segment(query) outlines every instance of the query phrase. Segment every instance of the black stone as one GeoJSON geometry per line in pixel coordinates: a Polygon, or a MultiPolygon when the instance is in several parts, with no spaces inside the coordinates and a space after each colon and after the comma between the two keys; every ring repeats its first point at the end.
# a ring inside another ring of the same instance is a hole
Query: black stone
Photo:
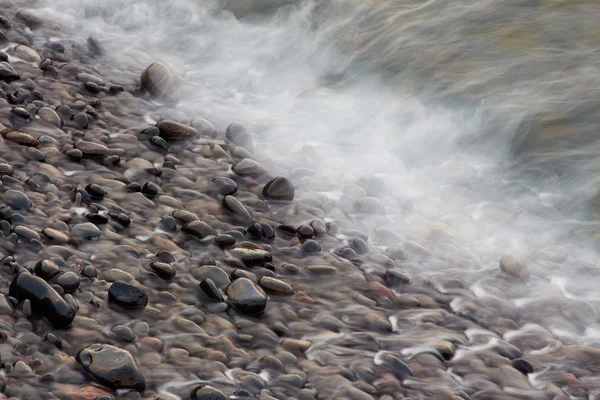
{"type": "Polygon", "coordinates": [[[108,222],[108,217],[105,215],[98,213],[88,213],[87,215],[86,213],[86,218],[91,222],[97,225],[107,224],[108,222]]]}
{"type": "Polygon", "coordinates": [[[161,278],[165,280],[169,280],[175,277],[176,273],[176,270],[171,264],[163,262],[151,262],[150,266],[155,274],[161,278]]]}
{"type": "Polygon", "coordinates": [[[256,240],[260,240],[264,237],[262,227],[259,223],[255,223],[246,228],[247,233],[251,238],[256,240]]]}
{"type": "Polygon", "coordinates": [[[228,400],[227,396],[217,389],[207,385],[203,385],[195,388],[191,391],[190,396],[190,400],[228,400]]]}
{"type": "Polygon", "coordinates": [[[76,359],[82,366],[87,373],[97,382],[113,389],[132,389],[142,392],[145,388],[145,379],[132,355],[127,351],[111,345],[105,344],[92,344],[77,353],[76,359]]]}
{"type": "Polygon", "coordinates": [[[172,254],[167,251],[163,250],[157,253],[156,256],[160,262],[167,263],[172,263],[176,262],[176,261],[172,254]]]}
{"type": "Polygon", "coordinates": [[[126,185],[124,189],[129,192],[141,192],[142,187],[137,182],[133,182],[127,185],[126,185]]]}
{"type": "Polygon", "coordinates": [[[147,182],[142,186],[141,190],[142,194],[151,199],[155,198],[158,194],[159,190],[159,186],[152,182],[147,182]]]}
{"type": "Polygon", "coordinates": [[[115,281],[109,289],[109,300],[117,304],[126,308],[144,308],[148,302],[148,295],[140,288],[131,284],[121,281],[115,281]]]}
{"type": "Polygon", "coordinates": [[[85,191],[90,195],[92,199],[96,200],[100,200],[104,199],[104,198],[107,193],[103,188],[96,184],[91,183],[93,184],[89,184],[85,187],[85,191]]]}
{"type": "Polygon", "coordinates": [[[517,370],[523,374],[526,375],[536,372],[533,366],[527,361],[523,359],[517,359],[512,361],[512,366],[517,370]]]}
{"type": "Polygon", "coordinates": [[[224,301],[224,298],[220,290],[212,279],[208,278],[206,278],[200,282],[200,287],[205,294],[209,297],[216,300],[220,301],[224,301]]]}
{"type": "Polygon", "coordinates": [[[34,268],[34,273],[41,278],[47,281],[60,273],[60,269],[58,265],[56,265],[53,261],[49,260],[41,260],[37,262],[34,268]]]}
{"type": "Polygon", "coordinates": [[[129,216],[124,213],[115,213],[111,212],[107,215],[113,219],[123,226],[126,227],[130,225],[132,221],[131,220],[129,216]]]}
{"type": "Polygon", "coordinates": [[[279,225],[278,228],[280,231],[288,235],[292,236],[296,235],[297,231],[295,227],[290,225],[279,225]]]}
{"type": "Polygon", "coordinates": [[[11,82],[20,79],[20,77],[8,62],[0,62],[0,80],[7,82],[11,82]]]}
{"type": "Polygon", "coordinates": [[[239,311],[243,313],[256,314],[263,312],[267,305],[267,297],[263,290],[247,278],[238,278],[227,287],[227,294],[230,304],[239,311]]]}
{"type": "Polygon", "coordinates": [[[294,188],[292,184],[288,178],[282,176],[278,176],[267,183],[263,188],[262,193],[264,197],[268,199],[286,201],[290,201],[294,199],[295,192],[294,188]]]}
{"type": "Polygon", "coordinates": [[[261,222],[260,224],[262,231],[263,237],[270,240],[271,238],[272,240],[275,236],[275,233],[272,227],[267,223],[261,222]]]}
{"type": "Polygon", "coordinates": [[[76,314],[75,310],[46,282],[42,279],[27,272],[20,272],[12,281],[9,290],[9,295],[20,301],[29,300],[34,313],[46,318],[51,324],[58,328],[67,328],[73,321],[76,314]]]}

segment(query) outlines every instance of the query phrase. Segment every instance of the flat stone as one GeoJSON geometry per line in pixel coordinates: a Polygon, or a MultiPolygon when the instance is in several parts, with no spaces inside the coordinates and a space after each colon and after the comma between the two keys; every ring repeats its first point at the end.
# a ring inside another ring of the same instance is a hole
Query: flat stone
{"type": "Polygon", "coordinates": [[[335,267],[323,265],[310,265],[306,267],[305,268],[306,271],[316,275],[327,275],[336,273],[337,271],[335,267]]]}
{"type": "Polygon", "coordinates": [[[291,285],[284,281],[272,277],[264,276],[258,282],[261,287],[267,291],[272,293],[284,295],[290,295],[294,294],[294,290],[291,285]]]}
{"type": "Polygon", "coordinates": [[[17,131],[13,130],[7,130],[1,133],[4,139],[13,143],[29,147],[35,147],[39,145],[39,141],[32,135],[17,131]]]}
{"type": "Polygon", "coordinates": [[[135,309],[136,308],[144,308],[148,302],[148,296],[141,288],[123,281],[115,281],[109,289],[109,300],[123,307],[135,309]]]}
{"type": "Polygon", "coordinates": [[[76,236],[79,236],[85,239],[89,239],[100,236],[100,231],[97,226],[92,223],[88,222],[74,225],[71,229],[71,233],[76,236]]]}
{"type": "Polygon", "coordinates": [[[256,249],[236,248],[229,251],[234,256],[240,259],[246,266],[250,267],[262,265],[267,262],[271,262],[273,259],[271,253],[264,250],[256,249]]]}
{"type": "Polygon", "coordinates": [[[133,389],[141,392],[146,388],[145,379],[132,355],[126,350],[107,344],[93,344],[77,352],[76,359],[88,374],[97,382],[113,389],[133,389]]]}

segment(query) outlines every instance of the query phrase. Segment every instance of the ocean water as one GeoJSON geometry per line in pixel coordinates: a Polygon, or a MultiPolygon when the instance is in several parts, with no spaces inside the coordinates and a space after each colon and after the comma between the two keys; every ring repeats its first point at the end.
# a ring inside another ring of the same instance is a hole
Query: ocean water
{"type": "Polygon", "coordinates": [[[150,122],[164,116],[186,121],[201,115],[222,131],[232,121],[242,122],[251,130],[257,149],[254,157],[273,172],[289,176],[297,187],[297,199],[328,209],[332,218],[339,214],[371,236],[374,245],[380,244],[372,229],[385,226],[398,235],[409,256],[409,273],[435,283],[448,276],[459,278],[478,297],[490,296],[485,283],[497,274],[499,257],[510,253],[527,263],[533,279],[504,300],[566,342],[600,345],[596,311],[600,298],[596,290],[599,274],[597,201],[600,185],[598,130],[600,94],[600,8],[597,1],[508,1],[286,0],[224,1],[176,0],[40,0],[30,4],[80,42],[94,36],[106,50],[98,66],[127,71],[125,85],[135,85],[141,71],[155,59],[173,68],[183,86],[179,103],[153,104],[146,115],[150,122]],[[378,196],[387,207],[384,217],[349,211],[345,206],[356,183],[386,184],[378,196]],[[563,306],[571,301],[583,302],[593,309],[583,328],[568,327],[530,305],[558,303],[566,319],[573,318],[563,306]]]}

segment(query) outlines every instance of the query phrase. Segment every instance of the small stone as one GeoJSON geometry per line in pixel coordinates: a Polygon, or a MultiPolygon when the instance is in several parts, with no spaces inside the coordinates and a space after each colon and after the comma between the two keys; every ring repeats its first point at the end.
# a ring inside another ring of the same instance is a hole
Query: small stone
{"type": "Polygon", "coordinates": [[[21,272],[12,280],[9,290],[9,295],[20,301],[29,300],[34,313],[46,318],[51,324],[58,328],[66,328],[73,322],[76,312],[51,286],[42,279],[27,272],[21,272]]]}
{"type": "Polygon", "coordinates": [[[320,244],[314,240],[310,239],[304,242],[301,247],[302,247],[302,251],[305,253],[311,253],[320,252],[322,249],[320,244]]]}
{"type": "Polygon", "coordinates": [[[14,172],[14,168],[9,164],[1,163],[0,166],[0,175],[12,175],[14,172]]]}
{"type": "Polygon", "coordinates": [[[534,367],[527,361],[523,359],[517,359],[512,361],[512,366],[517,370],[523,374],[526,375],[534,373],[535,371],[534,367]]]}
{"type": "Polygon", "coordinates": [[[196,118],[191,121],[190,125],[199,132],[200,135],[205,137],[216,138],[217,134],[216,130],[213,124],[203,118],[196,118]]]}
{"type": "Polygon", "coordinates": [[[402,361],[391,353],[384,353],[380,358],[380,362],[388,366],[396,378],[402,381],[409,377],[414,377],[415,373],[402,361]]]}
{"type": "Polygon", "coordinates": [[[75,143],[76,148],[80,150],[84,156],[89,157],[105,157],[109,155],[109,149],[105,145],[97,143],[86,141],[81,140],[75,143]]]}
{"type": "Polygon", "coordinates": [[[130,342],[134,342],[136,337],[135,333],[128,327],[124,325],[117,325],[112,328],[112,332],[119,338],[125,341],[130,342]]]}
{"type": "Polygon", "coordinates": [[[262,265],[267,262],[271,262],[273,259],[272,254],[264,250],[256,249],[236,248],[231,250],[230,249],[231,254],[238,258],[242,260],[245,265],[249,267],[258,266],[262,265]]]}
{"type": "Polygon", "coordinates": [[[114,389],[132,389],[142,392],[145,388],[145,380],[133,356],[127,351],[111,345],[105,344],[92,344],[77,353],[76,359],[90,376],[99,383],[114,389]]]}
{"type": "Polygon", "coordinates": [[[275,200],[286,201],[290,201],[294,199],[295,192],[294,188],[292,184],[287,177],[279,176],[269,182],[263,187],[262,192],[263,196],[268,199],[275,200]]]}
{"type": "MultiPolygon", "coordinates": [[[[87,114],[83,112],[78,112],[74,114],[72,119],[74,123],[78,126],[79,129],[87,129],[90,122],[90,119],[89,119],[87,114]]],[[[90,83],[86,83],[87,86],[90,83]]]]}
{"type": "Polygon", "coordinates": [[[50,260],[41,260],[37,262],[34,268],[34,273],[39,277],[47,281],[60,273],[60,269],[57,264],[50,260]]]}
{"type": "Polygon", "coordinates": [[[144,308],[148,302],[148,296],[141,288],[123,281],[115,281],[109,289],[109,299],[117,304],[126,308],[144,308]]]}
{"type": "Polygon", "coordinates": [[[311,226],[307,225],[301,225],[297,230],[298,235],[302,238],[305,239],[310,239],[314,237],[315,236],[315,232],[313,228],[311,226]]]}
{"type": "Polygon", "coordinates": [[[92,223],[88,222],[74,225],[71,229],[71,233],[76,236],[79,236],[85,239],[89,239],[94,238],[100,236],[100,231],[98,227],[92,223]]]}
{"type": "Polygon", "coordinates": [[[151,262],[150,266],[155,274],[161,278],[167,280],[174,278],[176,274],[176,270],[171,264],[163,262],[151,262]]]}
{"type": "Polygon", "coordinates": [[[383,203],[379,199],[372,197],[365,197],[356,201],[355,206],[356,211],[368,214],[385,214],[385,207],[383,203]]]}
{"type": "Polygon", "coordinates": [[[242,222],[248,223],[252,222],[252,217],[248,211],[240,201],[236,198],[232,196],[225,196],[222,201],[222,204],[224,208],[235,216],[236,218],[242,222]]]}
{"type": "Polygon", "coordinates": [[[238,175],[242,176],[246,176],[254,178],[257,178],[263,174],[263,170],[259,163],[249,158],[244,158],[236,163],[232,166],[232,170],[238,175]]]}
{"type": "Polygon", "coordinates": [[[69,237],[66,233],[50,228],[46,228],[42,230],[42,234],[48,238],[49,239],[57,243],[64,244],[68,243],[69,241],[69,237]]]}
{"type": "Polygon", "coordinates": [[[94,279],[97,278],[98,274],[97,270],[96,269],[93,265],[89,264],[85,266],[82,271],[82,275],[90,279],[94,279]]]}
{"type": "Polygon", "coordinates": [[[224,298],[221,292],[213,280],[208,277],[200,282],[200,287],[205,294],[209,297],[216,300],[223,302],[224,298]]]}
{"type": "Polygon", "coordinates": [[[167,66],[159,62],[154,62],[141,74],[141,87],[146,91],[152,95],[161,98],[170,98],[174,97],[179,89],[178,79],[167,66]]]}
{"type": "Polygon", "coordinates": [[[7,82],[11,82],[20,79],[20,77],[8,62],[2,61],[4,62],[0,62],[0,80],[7,82]]]}
{"type": "Polygon", "coordinates": [[[13,229],[14,233],[15,233],[22,238],[25,238],[30,240],[34,240],[41,241],[41,238],[39,234],[30,228],[23,225],[18,225],[20,226],[17,226],[13,229]]]}
{"type": "Polygon", "coordinates": [[[254,152],[254,146],[251,138],[249,133],[243,125],[239,123],[231,123],[226,129],[226,138],[235,144],[244,148],[250,152],[254,152]]]}
{"type": "Polygon", "coordinates": [[[31,48],[27,46],[23,45],[17,45],[13,50],[17,57],[27,62],[39,64],[42,60],[42,58],[38,52],[31,48]]]}
{"type": "Polygon", "coordinates": [[[215,237],[215,241],[218,246],[223,249],[234,246],[236,242],[236,240],[233,236],[226,234],[220,234],[215,237]]]}
{"type": "Polygon", "coordinates": [[[245,278],[239,278],[232,282],[227,288],[227,295],[232,306],[241,312],[251,314],[257,314],[262,312],[266,308],[267,302],[266,294],[250,280],[245,278]]]}
{"type": "Polygon", "coordinates": [[[405,285],[410,283],[410,278],[403,273],[397,270],[391,269],[387,269],[384,274],[384,280],[387,286],[393,287],[401,285],[405,285]]]}
{"type": "Polygon", "coordinates": [[[43,23],[42,19],[39,16],[32,12],[24,9],[19,9],[15,14],[15,18],[19,20],[29,27],[32,28],[36,28],[42,25],[43,23]]]}
{"type": "Polygon", "coordinates": [[[169,120],[160,120],[156,126],[158,127],[160,136],[166,140],[186,140],[195,138],[199,136],[199,132],[195,128],[169,120]]]}
{"type": "Polygon", "coordinates": [[[26,194],[20,191],[14,190],[8,190],[3,194],[3,199],[7,205],[11,207],[14,210],[30,210],[33,206],[32,202],[26,194]]]}
{"type": "Polygon", "coordinates": [[[63,288],[66,293],[69,293],[75,291],[79,288],[80,284],[80,280],[78,276],[73,272],[70,271],[60,275],[57,280],[56,283],[63,288]]]}
{"type": "Polygon", "coordinates": [[[290,295],[294,294],[294,290],[291,285],[284,281],[275,278],[264,276],[258,282],[261,287],[267,291],[272,293],[286,295],[290,295]]]}
{"type": "Polygon", "coordinates": [[[159,188],[155,183],[151,182],[147,182],[142,186],[141,190],[142,194],[151,199],[155,198],[158,194],[160,189],[159,188]]]}
{"type": "Polygon", "coordinates": [[[229,285],[230,281],[229,277],[225,271],[218,267],[213,265],[204,265],[199,268],[192,269],[191,273],[194,278],[200,281],[204,280],[208,278],[212,280],[218,287],[223,288],[227,287],[229,285]]]}
{"type": "Polygon", "coordinates": [[[213,190],[220,194],[224,196],[231,195],[235,194],[238,190],[237,184],[232,180],[228,178],[224,177],[215,177],[211,182],[211,186],[213,190]]]}
{"type": "Polygon", "coordinates": [[[11,130],[2,131],[2,135],[5,140],[24,146],[31,147],[35,147],[39,145],[39,141],[33,136],[22,132],[11,130]]]}
{"type": "Polygon", "coordinates": [[[85,188],[85,190],[90,196],[93,200],[97,200],[98,201],[103,200],[105,196],[107,193],[106,192],[103,188],[96,184],[88,184],[85,188]]]}
{"type": "Polygon", "coordinates": [[[248,235],[252,237],[251,238],[256,240],[260,240],[264,237],[263,232],[262,226],[258,223],[255,223],[251,225],[246,229],[248,235]]]}
{"type": "Polygon", "coordinates": [[[42,107],[36,112],[41,121],[45,122],[58,128],[62,128],[64,124],[62,119],[55,111],[48,107],[42,107]]]}
{"type": "Polygon", "coordinates": [[[228,400],[228,397],[226,396],[219,390],[207,385],[203,385],[195,388],[191,391],[190,396],[190,400],[228,400]]]}
{"type": "Polygon", "coordinates": [[[499,265],[501,271],[520,280],[525,283],[529,281],[530,277],[530,274],[527,268],[523,263],[513,256],[509,255],[504,255],[500,260],[499,265]]]}
{"type": "Polygon", "coordinates": [[[198,221],[193,221],[186,224],[182,226],[182,231],[192,235],[198,238],[202,239],[208,236],[214,236],[218,234],[214,229],[204,222],[197,220],[198,221]]]}
{"type": "Polygon", "coordinates": [[[332,266],[320,265],[310,265],[306,267],[305,268],[306,271],[316,275],[326,275],[333,274],[337,272],[336,268],[332,266]]]}

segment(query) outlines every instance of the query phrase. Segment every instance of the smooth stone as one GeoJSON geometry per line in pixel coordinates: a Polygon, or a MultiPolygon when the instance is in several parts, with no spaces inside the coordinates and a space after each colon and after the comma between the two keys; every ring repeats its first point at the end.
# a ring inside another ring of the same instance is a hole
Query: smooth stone
{"type": "Polygon", "coordinates": [[[162,262],[151,262],[150,266],[154,273],[161,278],[167,280],[174,278],[176,274],[176,270],[171,264],[162,262]]]}
{"type": "Polygon", "coordinates": [[[151,199],[155,198],[158,194],[160,190],[159,186],[152,182],[145,182],[141,189],[142,194],[151,199]]]}
{"type": "Polygon", "coordinates": [[[220,234],[215,237],[215,241],[219,247],[223,249],[234,246],[236,242],[236,239],[232,236],[228,234],[220,234]]]}
{"type": "Polygon", "coordinates": [[[148,296],[142,289],[134,285],[119,280],[114,282],[109,289],[108,293],[109,297],[109,300],[121,306],[134,309],[139,308],[144,308],[148,302],[148,296]]]}
{"type": "Polygon", "coordinates": [[[196,118],[191,121],[190,125],[199,132],[200,136],[207,136],[211,138],[215,138],[217,136],[217,132],[213,124],[203,118],[196,118]]]}
{"type": "Polygon", "coordinates": [[[146,68],[146,70],[141,75],[141,87],[147,92],[154,96],[161,98],[169,98],[174,96],[179,89],[179,83],[177,78],[173,72],[165,65],[159,62],[155,62],[146,68]]]}
{"type": "Polygon", "coordinates": [[[3,163],[1,163],[0,166],[0,175],[11,175],[14,173],[14,169],[12,165],[3,163]]]}
{"type": "Polygon", "coordinates": [[[322,249],[320,244],[314,240],[310,239],[304,242],[301,247],[303,252],[306,253],[311,253],[320,252],[322,249]]]}
{"type": "Polygon", "coordinates": [[[220,290],[212,279],[206,278],[200,282],[200,287],[205,294],[209,297],[216,300],[223,302],[224,298],[220,290]]]}
{"type": "Polygon", "coordinates": [[[10,207],[15,210],[30,210],[33,206],[31,201],[27,195],[23,192],[15,190],[7,190],[3,195],[3,199],[6,203],[10,207]]]}
{"type": "Polygon", "coordinates": [[[2,135],[5,140],[24,146],[31,147],[35,147],[39,145],[39,141],[32,135],[17,131],[13,130],[7,130],[2,132],[2,135]]]}
{"type": "Polygon", "coordinates": [[[314,237],[315,236],[315,232],[313,228],[309,225],[301,225],[297,230],[297,234],[301,237],[305,239],[310,239],[314,237]]]}
{"type": "Polygon", "coordinates": [[[74,272],[70,271],[62,274],[58,277],[56,283],[63,288],[65,292],[69,293],[74,291],[78,289],[80,285],[80,280],[78,276],[74,272]]]}
{"type": "Polygon", "coordinates": [[[267,262],[271,262],[273,259],[272,255],[268,251],[257,249],[236,248],[231,250],[230,249],[230,253],[241,260],[246,266],[250,267],[262,265],[267,262]]]}
{"type": "Polygon", "coordinates": [[[535,371],[534,367],[527,361],[523,359],[517,359],[512,361],[512,366],[517,370],[523,374],[526,375],[534,373],[535,371]]]}
{"type": "Polygon", "coordinates": [[[89,184],[85,187],[85,191],[90,195],[92,199],[97,200],[103,200],[107,193],[102,187],[97,184],[89,184]]]}
{"type": "Polygon", "coordinates": [[[242,222],[247,223],[252,222],[252,218],[250,214],[243,204],[236,198],[232,196],[225,196],[222,201],[222,204],[225,209],[231,213],[242,222]]]}
{"type": "Polygon", "coordinates": [[[313,274],[318,275],[326,275],[333,274],[337,272],[336,268],[332,266],[320,265],[310,265],[306,267],[305,266],[305,270],[313,274]]]}
{"type": "Polygon", "coordinates": [[[62,128],[64,124],[62,119],[55,111],[48,107],[41,107],[37,112],[38,117],[44,122],[54,126],[58,128],[62,128]]]}
{"type": "Polygon", "coordinates": [[[267,199],[284,201],[290,201],[294,199],[295,191],[293,186],[291,182],[288,178],[282,176],[278,176],[270,181],[263,187],[262,191],[262,195],[267,199]]]}
{"type": "Polygon", "coordinates": [[[29,27],[32,28],[37,28],[43,24],[43,20],[35,13],[28,10],[23,9],[19,9],[15,14],[15,18],[19,20],[29,27]]]}
{"type": "Polygon", "coordinates": [[[409,284],[411,281],[409,277],[403,273],[397,270],[391,269],[387,269],[384,274],[384,280],[387,285],[393,287],[401,285],[409,284]]]}
{"type": "Polygon", "coordinates": [[[380,357],[380,361],[389,367],[396,378],[402,381],[409,377],[414,377],[415,373],[402,361],[397,357],[390,353],[385,353],[380,357]]]}
{"type": "Polygon", "coordinates": [[[267,291],[272,293],[286,295],[290,295],[294,294],[294,290],[291,285],[284,281],[275,278],[264,276],[258,282],[261,287],[267,291]]]}
{"type": "Polygon", "coordinates": [[[267,303],[267,296],[261,288],[257,286],[250,280],[246,278],[239,278],[234,281],[228,286],[226,291],[229,301],[233,307],[243,313],[254,314],[258,314],[265,310],[267,303]]]}
{"type": "Polygon", "coordinates": [[[190,394],[190,400],[228,400],[228,398],[224,393],[219,390],[207,385],[203,385],[194,388],[190,394]]]}
{"type": "Polygon", "coordinates": [[[33,311],[37,314],[44,317],[53,325],[58,328],[66,328],[73,322],[76,312],[49,284],[42,279],[27,272],[21,272],[12,280],[9,290],[9,295],[20,301],[29,300],[33,311]]]}
{"type": "Polygon", "coordinates": [[[216,177],[211,181],[211,185],[214,190],[218,193],[224,196],[231,195],[235,194],[238,190],[237,184],[232,180],[228,178],[224,177],[216,177]]]}
{"type": "Polygon", "coordinates": [[[81,151],[84,156],[93,157],[104,157],[109,155],[109,149],[105,145],[97,143],[86,141],[80,140],[75,143],[75,147],[81,151]]]}
{"type": "Polygon", "coordinates": [[[174,210],[171,215],[180,222],[184,224],[186,224],[199,219],[197,215],[191,212],[184,210],[174,210]]]}
{"type": "Polygon", "coordinates": [[[117,337],[125,341],[130,342],[134,342],[136,337],[136,336],[132,329],[124,325],[115,325],[111,330],[117,337]]]}
{"type": "Polygon", "coordinates": [[[218,287],[223,288],[229,285],[230,281],[228,274],[225,271],[218,267],[213,265],[205,265],[198,268],[192,269],[191,273],[194,278],[200,281],[210,278],[218,287]]]}
{"type": "Polygon", "coordinates": [[[230,141],[237,145],[242,147],[251,152],[255,151],[254,150],[254,145],[249,133],[243,125],[239,123],[234,122],[226,128],[226,138],[230,141]]]}
{"type": "Polygon", "coordinates": [[[20,79],[20,76],[7,61],[3,61],[1,62],[0,63],[0,80],[7,82],[11,82],[20,79]]]}
{"type": "Polygon", "coordinates": [[[41,238],[38,233],[31,229],[31,228],[21,225],[20,226],[16,226],[13,230],[15,233],[21,237],[26,238],[32,240],[36,240],[41,241],[41,238]]]}
{"type": "Polygon", "coordinates": [[[132,389],[142,392],[145,388],[145,380],[133,356],[126,350],[107,344],[93,344],[77,352],[76,359],[93,379],[99,383],[114,389],[132,389]]]}
{"type": "Polygon", "coordinates": [[[379,199],[372,197],[364,197],[356,201],[355,206],[356,211],[368,214],[385,214],[385,206],[379,199]]]}
{"type": "Polygon", "coordinates": [[[82,271],[82,275],[90,279],[94,279],[97,278],[98,274],[98,273],[96,269],[93,265],[89,264],[87,266],[86,264],[82,271]]]}
{"type": "Polygon", "coordinates": [[[89,239],[100,236],[100,231],[98,227],[90,222],[86,222],[88,223],[83,223],[74,225],[71,229],[71,233],[76,236],[79,236],[85,239],[89,239]]]}
{"type": "Polygon", "coordinates": [[[504,255],[499,262],[499,266],[501,271],[520,280],[525,283],[529,281],[530,277],[530,274],[526,266],[518,259],[511,255],[504,255]]]}
{"type": "Polygon", "coordinates": [[[197,220],[198,221],[193,221],[186,224],[182,226],[182,231],[192,235],[201,239],[202,239],[208,236],[216,236],[217,232],[210,226],[204,222],[197,220]]]}
{"type": "Polygon", "coordinates": [[[31,48],[27,46],[23,45],[17,45],[13,50],[17,57],[27,62],[35,63],[39,64],[42,60],[42,58],[38,52],[31,48]]]}
{"type": "Polygon", "coordinates": [[[57,264],[50,260],[39,260],[34,267],[34,273],[39,277],[47,281],[60,273],[60,268],[57,264]]]}
{"type": "Polygon", "coordinates": [[[184,140],[191,139],[195,138],[199,136],[199,132],[195,128],[169,120],[161,120],[155,125],[158,127],[160,136],[166,140],[184,140]]]}
{"type": "Polygon", "coordinates": [[[257,178],[263,174],[263,170],[259,163],[249,158],[244,158],[236,163],[232,166],[232,170],[238,175],[243,176],[248,176],[253,178],[257,178]]]}
{"type": "Polygon", "coordinates": [[[258,281],[257,275],[252,272],[246,270],[240,269],[235,269],[231,274],[231,279],[234,280],[241,278],[246,278],[254,282],[258,281]]]}

